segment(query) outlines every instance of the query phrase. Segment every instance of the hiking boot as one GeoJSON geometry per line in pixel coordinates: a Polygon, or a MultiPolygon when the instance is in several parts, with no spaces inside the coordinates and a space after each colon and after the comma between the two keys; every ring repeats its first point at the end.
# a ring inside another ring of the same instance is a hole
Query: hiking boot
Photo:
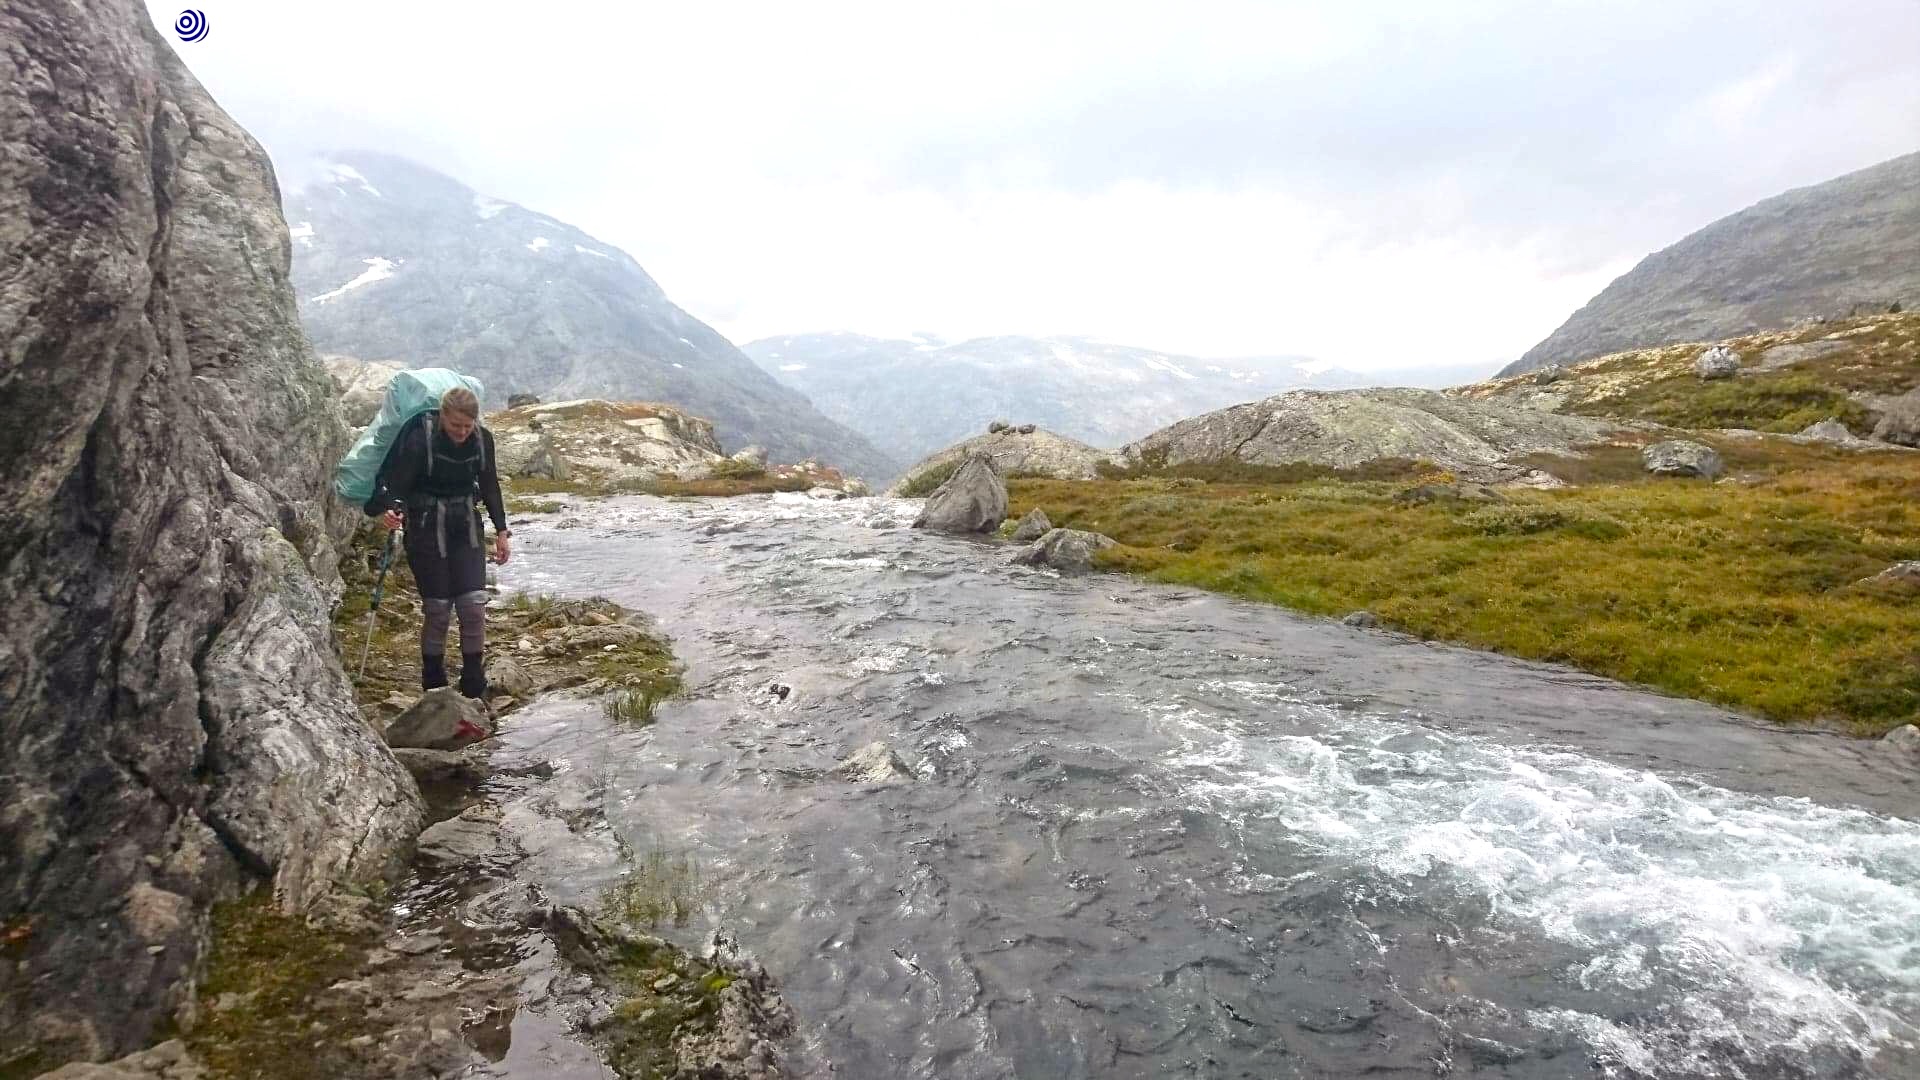
{"type": "Polygon", "coordinates": [[[463,654],[463,661],[459,684],[459,690],[462,695],[471,698],[485,698],[488,688],[483,655],[478,653],[463,654]]]}
{"type": "Polygon", "coordinates": [[[422,654],[422,689],[427,691],[447,686],[448,682],[443,655],[422,654]]]}

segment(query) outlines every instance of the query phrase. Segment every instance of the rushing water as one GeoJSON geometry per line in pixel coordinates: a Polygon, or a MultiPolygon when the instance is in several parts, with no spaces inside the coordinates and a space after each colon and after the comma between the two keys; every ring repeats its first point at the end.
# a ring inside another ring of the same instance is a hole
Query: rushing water
{"type": "Polygon", "coordinates": [[[688,666],[689,693],[642,730],[614,726],[589,702],[547,701],[518,714],[501,756],[554,762],[545,815],[525,814],[531,872],[557,900],[591,900],[638,860],[696,867],[700,910],[676,938],[725,925],[775,974],[800,1019],[799,1071],[850,1078],[1486,1076],[1509,1077],[1920,1077],[1920,786],[1866,743],[1751,724],[1716,710],[1565,671],[1338,626],[1263,606],[1111,576],[1070,579],[1007,565],[1004,547],[907,530],[916,504],[775,497],[695,502],[631,498],[580,506],[520,525],[505,588],[609,597],[656,615],[688,666]],[[842,756],[875,740],[892,746],[915,776],[889,785],[851,783],[831,771],[842,756]]]}

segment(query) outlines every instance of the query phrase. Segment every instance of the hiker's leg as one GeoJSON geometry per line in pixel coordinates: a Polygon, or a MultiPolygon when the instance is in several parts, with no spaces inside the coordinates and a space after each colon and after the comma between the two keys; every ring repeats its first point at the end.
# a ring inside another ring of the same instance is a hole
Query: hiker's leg
{"type": "Polygon", "coordinates": [[[459,692],[468,697],[483,698],[487,690],[484,668],[484,644],[485,608],[489,597],[485,587],[485,570],[484,549],[468,544],[449,550],[450,575],[455,609],[459,623],[462,660],[459,692]]]}
{"type": "Polygon", "coordinates": [[[421,643],[423,689],[430,690],[448,685],[444,657],[447,634],[452,620],[454,604],[447,559],[439,555],[428,529],[409,529],[407,550],[408,560],[422,598],[423,616],[421,643]]]}

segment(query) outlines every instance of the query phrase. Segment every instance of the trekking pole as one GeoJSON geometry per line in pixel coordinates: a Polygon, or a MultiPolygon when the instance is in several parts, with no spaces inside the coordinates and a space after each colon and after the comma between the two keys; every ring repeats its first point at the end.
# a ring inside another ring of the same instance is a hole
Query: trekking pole
{"type": "Polygon", "coordinates": [[[364,678],[364,673],[370,652],[376,614],[383,595],[385,579],[393,560],[396,544],[397,530],[389,530],[379,565],[376,581],[368,614],[367,634],[357,677],[364,678]]]}

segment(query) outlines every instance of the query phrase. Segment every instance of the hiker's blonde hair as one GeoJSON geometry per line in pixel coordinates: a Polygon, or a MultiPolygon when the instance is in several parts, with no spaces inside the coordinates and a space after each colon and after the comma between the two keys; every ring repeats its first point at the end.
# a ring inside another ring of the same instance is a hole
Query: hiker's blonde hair
{"type": "Polygon", "coordinates": [[[445,391],[440,400],[440,411],[478,420],[480,408],[478,398],[471,390],[464,387],[455,387],[445,391]]]}

